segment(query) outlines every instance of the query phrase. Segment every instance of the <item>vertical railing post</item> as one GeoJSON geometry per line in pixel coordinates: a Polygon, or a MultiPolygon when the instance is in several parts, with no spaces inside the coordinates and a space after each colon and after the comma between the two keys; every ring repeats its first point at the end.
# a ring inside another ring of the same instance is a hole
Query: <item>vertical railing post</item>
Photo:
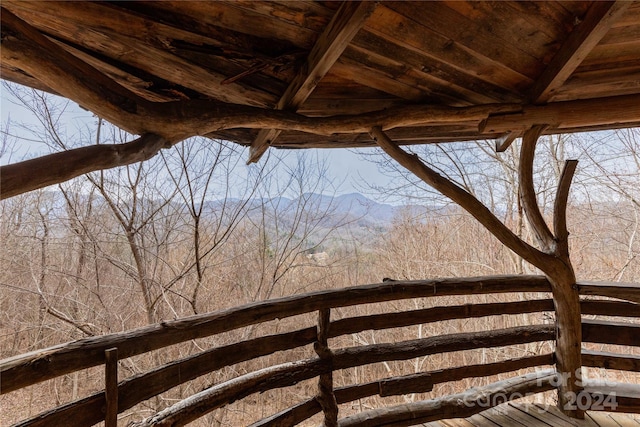
{"type": "Polygon", "coordinates": [[[118,403],[118,352],[117,348],[113,348],[105,350],[105,398],[106,402],[105,419],[105,427],[117,427],[118,403]]]}
{"type": "Polygon", "coordinates": [[[330,368],[329,373],[319,375],[318,391],[317,400],[320,404],[324,413],[324,420],[323,425],[326,427],[337,427],[338,411],[338,407],[333,388],[333,380],[332,353],[328,346],[328,339],[330,323],[330,308],[319,310],[319,318],[317,334],[317,340],[314,344],[314,348],[320,359],[327,362],[330,368]]]}

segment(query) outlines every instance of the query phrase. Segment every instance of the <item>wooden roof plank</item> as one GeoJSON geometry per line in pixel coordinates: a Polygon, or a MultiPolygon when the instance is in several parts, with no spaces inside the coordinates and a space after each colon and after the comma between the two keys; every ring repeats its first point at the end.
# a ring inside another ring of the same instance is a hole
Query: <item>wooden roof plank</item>
{"type": "Polygon", "coordinates": [[[408,49],[412,49],[434,58],[456,68],[461,71],[472,75],[487,82],[517,93],[533,84],[534,80],[490,58],[464,46],[456,40],[438,33],[382,4],[374,13],[365,29],[408,49]]]}
{"type": "Polygon", "coordinates": [[[531,102],[542,103],[549,101],[554,94],[571,75],[591,51],[607,33],[615,21],[621,16],[632,2],[622,0],[611,2],[594,2],[589,9],[584,19],[569,35],[566,40],[531,89],[529,95],[531,102]]]}
{"type": "MultiPolygon", "coordinates": [[[[408,87],[416,90],[420,101],[429,98],[434,100],[438,99],[440,103],[452,106],[460,106],[491,103],[495,101],[490,98],[434,77],[427,73],[386,55],[382,55],[374,51],[363,50],[350,45],[339,61],[344,62],[348,61],[357,64],[357,68],[365,68],[376,71],[380,76],[388,80],[385,86],[389,86],[396,82],[403,83],[408,87]]],[[[355,80],[359,78],[354,75],[355,80]]]]}
{"type": "MultiPolygon", "coordinates": [[[[634,40],[627,43],[614,45],[599,45],[594,48],[583,63],[585,69],[615,69],[615,65],[621,64],[636,63],[640,60],[640,40],[634,40]]],[[[617,75],[621,78],[624,78],[624,75],[617,75]]]]}
{"type": "MultiPolygon", "coordinates": [[[[311,94],[319,82],[328,72],[342,54],[355,35],[362,27],[375,8],[376,2],[344,2],[336,12],[333,18],[312,49],[306,63],[292,81],[276,106],[277,109],[286,109],[297,110],[311,94]]],[[[281,131],[273,129],[261,130],[251,145],[248,163],[257,162],[268,147],[269,143],[277,138],[281,131]]]]}
{"type": "Polygon", "coordinates": [[[348,79],[355,82],[394,96],[402,100],[410,101],[410,103],[421,102],[427,101],[427,96],[423,91],[404,82],[394,79],[392,75],[385,73],[381,70],[356,61],[349,57],[343,56],[335,65],[331,72],[336,75],[348,79]]]}
{"type": "Polygon", "coordinates": [[[493,102],[497,101],[510,102],[522,101],[521,97],[514,93],[449,65],[445,62],[429,56],[415,49],[411,49],[395,43],[389,39],[373,33],[364,29],[354,39],[352,45],[353,47],[374,52],[403,63],[429,76],[430,78],[467,91],[473,92],[479,96],[483,97],[482,102],[493,102]]]}
{"type": "Polygon", "coordinates": [[[521,40],[513,39],[520,36],[508,31],[514,27],[523,27],[517,25],[514,17],[509,16],[511,9],[499,4],[491,5],[487,14],[478,13],[489,5],[482,2],[453,1],[448,3],[440,2],[431,2],[428,7],[416,7],[412,2],[388,2],[385,6],[410,19],[451,40],[455,40],[464,48],[504,65],[520,74],[532,77],[536,75],[536,71],[544,67],[539,57],[531,53],[532,48],[524,48],[528,45],[535,46],[536,35],[521,36],[521,40]],[[498,13],[494,12],[498,8],[504,9],[498,13]],[[504,43],[504,39],[509,39],[508,43],[504,43]],[[511,33],[510,39],[506,33],[511,33]]]}

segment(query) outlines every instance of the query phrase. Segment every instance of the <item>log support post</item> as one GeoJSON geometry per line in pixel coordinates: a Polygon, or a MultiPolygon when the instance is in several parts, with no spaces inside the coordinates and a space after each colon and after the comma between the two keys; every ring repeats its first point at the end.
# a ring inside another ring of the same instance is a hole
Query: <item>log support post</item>
{"type": "Polygon", "coordinates": [[[581,381],[581,344],[582,340],[580,303],[576,279],[569,255],[568,234],[566,222],[566,209],[570,185],[578,162],[573,159],[566,162],[558,184],[553,214],[553,232],[548,226],[538,206],[533,180],[533,168],[534,154],[537,141],[546,126],[536,125],[526,130],[523,136],[519,165],[520,193],[525,213],[537,239],[542,252],[550,256],[548,262],[536,266],[543,271],[551,283],[556,317],[556,366],[558,373],[558,402],[560,409],[568,415],[575,418],[584,418],[584,411],[576,405],[582,392],[581,381]]]}
{"type": "Polygon", "coordinates": [[[117,427],[118,403],[118,348],[111,348],[106,350],[105,351],[105,399],[106,403],[105,414],[105,427],[117,427]]]}
{"type": "MultiPolygon", "coordinates": [[[[316,398],[322,408],[324,415],[323,427],[338,427],[338,408],[333,386],[333,370],[331,369],[328,372],[320,375],[318,385],[319,389],[316,398]]],[[[328,341],[330,322],[330,309],[326,308],[319,311],[319,318],[317,336],[317,340],[314,344],[314,348],[320,359],[327,362],[331,368],[332,363],[332,353],[328,346],[328,341]]]]}
{"type": "Polygon", "coordinates": [[[524,259],[544,272],[551,284],[556,315],[556,366],[558,373],[558,401],[560,409],[569,416],[575,418],[584,418],[584,411],[575,405],[583,391],[581,387],[581,318],[579,296],[574,271],[569,257],[566,209],[570,185],[578,161],[567,161],[558,185],[553,215],[553,232],[549,227],[538,206],[533,179],[533,163],[536,144],[539,137],[545,129],[546,125],[533,125],[524,132],[519,162],[519,191],[526,216],[537,241],[537,247],[532,246],[510,230],[482,203],[475,196],[439,174],[427,165],[417,156],[403,150],[387,136],[379,125],[370,130],[371,137],[387,154],[422,180],[452,200],[476,218],[480,223],[506,246],[524,259]]]}

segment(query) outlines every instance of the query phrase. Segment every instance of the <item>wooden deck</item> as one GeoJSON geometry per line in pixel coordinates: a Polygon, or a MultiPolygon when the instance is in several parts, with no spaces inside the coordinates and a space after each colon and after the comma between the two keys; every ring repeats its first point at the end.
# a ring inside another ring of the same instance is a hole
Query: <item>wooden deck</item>
{"type": "Polygon", "coordinates": [[[507,403],[465,419],[454,419],[438,421],[422,424],[423,427],[538,427],[573,427],[577,426],[594,427],[640,427],[640,420],[634,419],[631,415],[596,412],[588,412],[584,421],[572,420],[566,417],[556,407],[547,407],[538,404],[520,403],[507,403]]]}

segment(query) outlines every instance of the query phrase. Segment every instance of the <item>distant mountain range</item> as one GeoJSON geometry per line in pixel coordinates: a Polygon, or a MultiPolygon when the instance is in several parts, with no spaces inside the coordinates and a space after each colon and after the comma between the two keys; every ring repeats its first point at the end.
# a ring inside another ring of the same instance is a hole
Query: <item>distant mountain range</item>
{"type": "MultiPolygon", "coordinates": [[[[257,219],[259,215],[266,214],[267,220],[277,215],[278,220],[284,224],[293,220],[296,214],[304,210],[306,219],[315,218],[320,224],[322,228],[332,228],[346,225],[348,229],[369,228],[383,229],[390,226],[395,218],[399,216],[400,212],[411,212],[416,215],[432,210],[420,205],[394,205],[377,202],[359,193],[352,193],[335,196],[330,196],[313,193],[306,193],[295,199],[283,197],[250,200],[247,205],[250,211],[249,216],[257,219]]],[[[207,202],[207,210],[215,212],[220,210],[222,201],[207,202]]],[[[231,203],[244,203],[244,201],[236,199],[231,203]]]]}

